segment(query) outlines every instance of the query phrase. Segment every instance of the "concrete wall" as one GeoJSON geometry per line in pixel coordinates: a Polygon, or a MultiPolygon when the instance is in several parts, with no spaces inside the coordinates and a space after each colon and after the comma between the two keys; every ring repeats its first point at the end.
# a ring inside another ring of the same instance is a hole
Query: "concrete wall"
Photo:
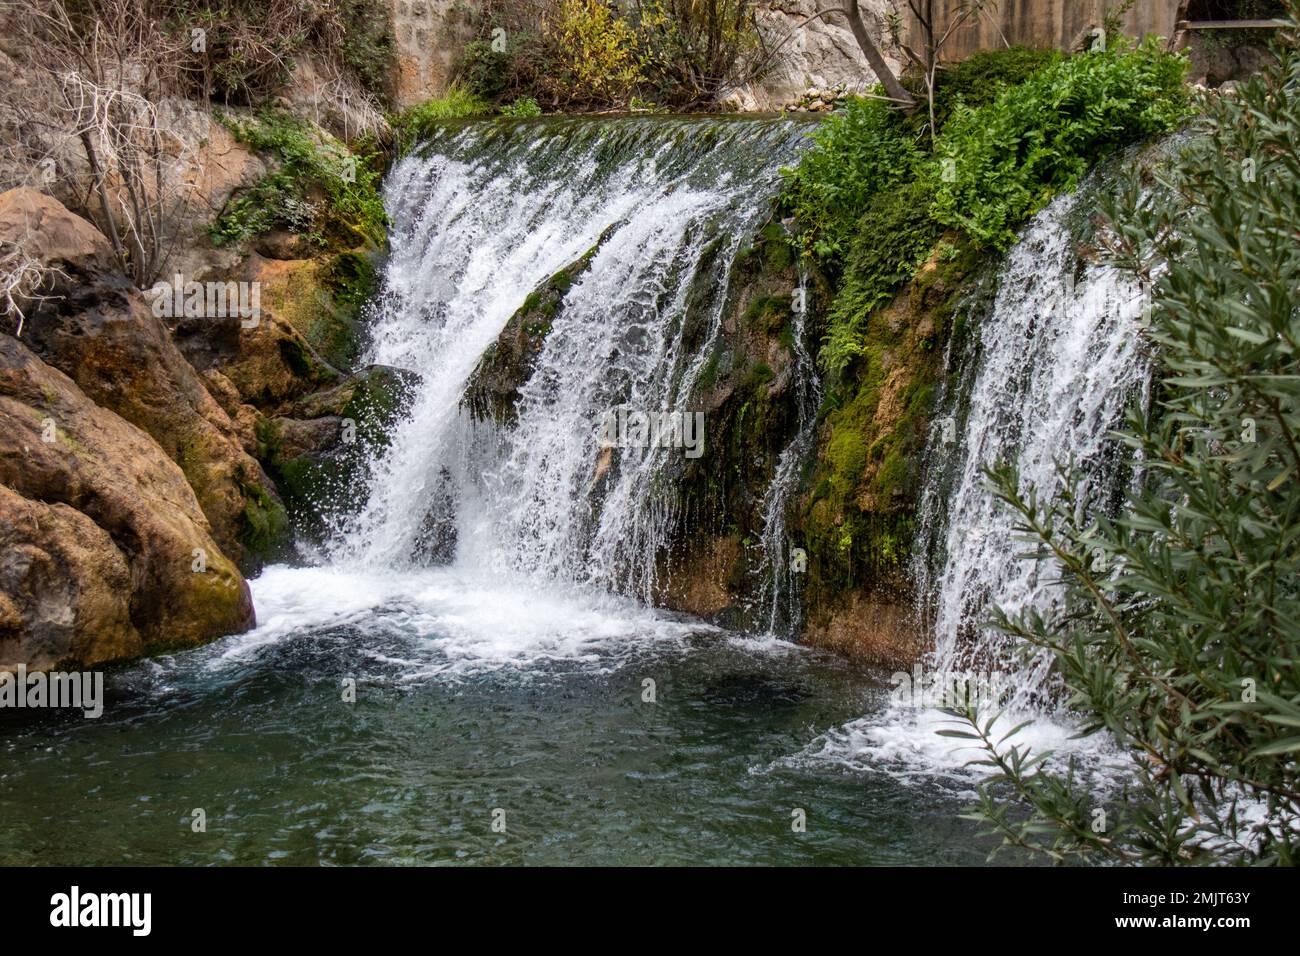
{"type": "Polygon", "coordinates": [[[469,19],[473,4],[464,0],[389,0],[397,58],[397,71],[393,84],[394,99],[400,108],[443,94],[451,80],[456,58],[466,43],[475,38],[469,19]]]}
{"type": "MultiPolygon", "coordinates": [[[[979,50],[1002,47],[1005,43],[1038,47],[1067,47],[1085,31],[1102,23],[1107,9],[1119,5],[1118,0],[995,0],[984,15],[965,24],[950,39],[943,52],[944,60],[960,60],[979,50]]],[[[1134,37],[1152,33],[1167,37],[1172,35],[1177,22],[1178,0],[1137,0],[1125,18],[1126,31],[1134,37]]],[[[949,24],[965,0],[934,0],[935,23],[949,24]]],[[[920,30],[915,18],[907,8],[906,0],[898,0],[898,8],[905,11],[904,24],[912,46],[919,49],[920,30]]]]}

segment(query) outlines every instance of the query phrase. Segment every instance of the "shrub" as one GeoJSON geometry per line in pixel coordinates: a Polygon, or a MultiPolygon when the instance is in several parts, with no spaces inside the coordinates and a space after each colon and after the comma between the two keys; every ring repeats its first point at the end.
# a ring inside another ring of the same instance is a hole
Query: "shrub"
{"type": "Polygon", "coordinates": [[[1163,51],[1153,37],[1138,47],[1087,53],[1049,65],[1019,85],[1006,89],[983,107],[959,106],[940,136],[936,152],[940,181],[934,209],[938,221],[964,230],[979,243],[1001,249],[1015,241],[1015,227],[1046,204],[1056,193],[1073,188],[1089,166],[1120,147],[1176,127],[1188,114],[1188,95],[1184,82],[1186,60],[1163,51]]]}
{"type": "MultiPolygon", "coordinates": [[[[944,69],[939,73],[935,97],[936,116],[941,130],[960,104],[976,110],[990,103],[1005,89],[1021,84],[1038,71],[1061,62],[1064,55],[1055,49],[1037,49],[1018,46],[1005,49],[979,51],[962,61],[944,69]]],[[[924,115],[918,110],[917,119],[924,120],[924,115]]]]}
{"type": "Polygon", "coordinates": [[[852,244],[862,218],[879,193],[889,191],[916,177],[924,155],[913,134],[906,130],[899,113],[880,100],[850,99],[844,111],[833,116],[813,134],[814,146],[802,156],[799,166],[783,171],[787,179],[782,197],[783,208],[799,220],[809,249],[832,271],[837,271],[852,244]]]}
{"type": "Polygon", "coordinates": [[[548,84],[556,99],[562,104],[584,106],[603,104],[626,105],[642,78],[636,47],[636,35],[631,25],[601,0],[561,0],[549,32],[553,38],[557,71],[548,84]]]}
{"type": "Polygon", "coordinates": [[[745,74],[745,62],[758,48],[759,38],[752,22],[752,0],[714,0],[704,3],[693,0],[641,0],[636,6],[636,33],[646,97],[680,109],[710,103],[725,84],[745,74]]]}
{"type": "Polygon", "coordinates": [[[890,300],[901,285],[913,277],[917,268],[931,253],[940,231],[929,214],[934,187],[927,179],[918,179],[895,190],[878,193],[861,219],[849,253],[842,283],[827,320],[827,330],[819,355],[819,361],[827,374],[838,374],[865,352],[868,319],[877,308],[890,300]]]}
{"type": "Polygon", "coordinates": [[[986,723],[967,711],[975,729],[957,732],[981,742],[996,773],[982,786],[979,814],[1007,842],[1062,858],[1169,864],[1222,863],[1296,864],[1300,834],[1300,639],[1300,379],[1296,374],[1300,337],[1300,245],[1293,240],[1300,211],[1300,60],[1295,35],[1287,33],[1278,64],[1212,109],[1210,128],[1161,174],[1162,189],[1145,191],[1136,177],[1111,205],[1115,232],[1108,251],[1155,289],[1149,332],[1160,359],[1159,401],[1149,414],[1135,408],[1121,437],[1141,478],[1118,517],[1085,522],[1076,506],[1079,478],[1062,467],[1066,495],[1050,507],[1019,495],[1013,474],[996,473],[997,492],[1019,515],[1023,532],[1060,563],[1060,611],[995,618],[1000,629],[1051,655],[1089,734],[1105,730],[1132,758],[1134,778],[1123,793],[1104,798],[1087,792],[1079,777],[1044,767],[1044,755],[991,741],[986,723]],[[1094,808],[1106,808],[1107,824],[1096,832],[1094,808]]]}
{"type": "Polygon", "coordinates": [[[541,89],[543,78],[554,74],[557,68],[551,45],[535,31],[519,30],[507,33],[503,51],[494,49],[492,39],[477,39],[466,45],[457,68],[457,80],[469,91],[486,100],[514,100],[528,96],[536,96],[541,89]]]}
{"type": "Polygon", "coordinates": [[[275,154],[280,166],[245,193],[231,200],[209,230],[216,246],[240,241],[280,226],[305,235],[318,245],[348,248],[382,241],[387,220],[379,190],[381,177],[375,149],[365,146],[356,154],[296,116],[265,109],[254,116],[239,117],[218,113],[218,119],[242,142],[258,150],[275,154]]]}
{"type": "Polygon", "coordinates": [[[533,97],[523,97],[500,108],[501,116],[521,118],[542,116],[542,109],[533,97]]]}

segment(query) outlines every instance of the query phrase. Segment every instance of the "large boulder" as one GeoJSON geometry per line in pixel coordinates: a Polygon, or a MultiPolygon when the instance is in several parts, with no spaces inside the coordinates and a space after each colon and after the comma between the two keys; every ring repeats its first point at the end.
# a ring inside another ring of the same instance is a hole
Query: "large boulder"
{"type": "Polygon", "coordinates": [[[141,654],[144,642],[130,619],[131,573],[126,558],[106,531],[82,513],[65,504],[30,500],[0,485],[0,668],[21,663],[38,670],[75,662],[85,666],[141,654]]]}
{"type": "MultiPolygon", "coordinates": [[[[728,104],[740,110],[772,110],[804,95],[809,88],[823,89],[836,88],[856,92],[868,91],[877,82],[844,17],[808,19],[820,8],[816,0],[769,0],[758,5],[755,14],[757,24],[769,47],[777,51],[770,68],[758,81],[733,91],[728,104]]],[[[891,9],[887,0],[862,0],[859,5],[868,28],[879,41],[887,38],[886,17],[891,9]]],[[[882,53],[895,73],[902,64],[895,50],[887,43],[881,43],[882,53]]]]}
{"type": "Polygon", "coordinates": [[[17,246],[41,267],[47,277],[42,292],[56,294],[66,291],[87,278],[114,267],[115,257],[110,243],[95,226],[83,218],[73,214],[58,200],[34,188],[20,187],[0,193],[0,243],[17,246]]]}
{"type": "Polygon", "coordinates": [[[0,334],[0,486],[0,554],[0,664],[45,667],[89,665],[197,643],[252,627],[254,619],[250,593],[235,564],[223,554],[183,472],[146,433],[91,401],[72,379],[45,364],[14,337],[0,334]]]}
{"type": "Polygon", "coordinates": [[[48,262],[76,272],[76,282],[61,290],[62,294],[38,304],[25,326],[23,339],[43,360],[69,375],[92,400],[147,432],[181,468],[194,491],[221,549],[248,570],[256,569],[263,557],[276,554],[287,545],[288,523],[272,482],[245,449],[238,429],[173,342],[162,320],[153,315],[143,295],[104,266],[112,251],[98,230],[51,198],[27,189],[0,194],[0,231],[19,222],[34,222],[34,246],[48,262]]]}

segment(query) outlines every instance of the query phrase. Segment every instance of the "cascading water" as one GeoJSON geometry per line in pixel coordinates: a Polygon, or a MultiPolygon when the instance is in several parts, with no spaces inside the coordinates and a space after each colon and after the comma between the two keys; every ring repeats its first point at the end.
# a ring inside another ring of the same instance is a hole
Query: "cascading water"
{"type": "Polygon", "coordinates": [[[729,276],[737,253],[769,212],[782,165],[790,164],[806,140],[807,124],[790,120],[623,120],[537,124],[477,124],[445,134],[400,164],[389,179],[388,203],[393,221],[392,253],[374,327],[370,361],[417,370],[424,380],[386,452],[372,464],[367,505],[339,534],[332,550],[336,561],[376,568],[411,565],[428,514],[451,486],[460,566],[571,580],[648,599],[674,505],[662,475],[681,447],[613,447],[602,462],[600,431],[604,414],[617,408],[682,414],[721,326],[729,276]],[[515,426],[499,434],[460,411],[460,399],[480,357],[536,287],[591,251],[590,262],[563,295],[563,302],[520,391],[515,426]]]}
{"type": "Polygon", "coordinates": [[[787,511],[815,439],[818,407],[821,400],[821,382],[806,340],[808,309],[808,279],[806,270],[801,262],[792,326],[797,432],[780,456],[773,478],[766,491],[762,507],[763,525],[761,540],[766,564],[765,585],[768,589],[768,633],[792,636],[801,619],[799,593],[792,576],[797,573],[792,566],[795,557],[787,536],[787,511]]]}
{"type": "Polygon", "coordinates": [[[1106,507],[1122,477],[1117,445],[1109,435],[1150,378],[1139,327],[1143,299],[1138,285],[1106,266],[1089,265],[1077,276],[1080,263],[1069,224],[1079,198],[1074,194],[1059,199],[1037,218],[1005,261],[990,314],[981,322],[970,366],[957,381],[952,407],[933,424],[928,460],[941,462],[922,499],[922,546],[916,565],[920,593],[929,599],[935,643],[931,666],[937,676],[977,671],[1010,671],[1011,707],[1047,707],[1050,658],[1043,656],[1024,664],[1012,655],[1005,639],[982,624],[991,605],[1013,614],[1032,607],[1047,610],[1059,592],[1052,583],[1060,574],[1052,560],[1024,561],[1025,546],[1014,531],[1015,515],[988,489],[984,469],[1003,463],[1014,464],[1022,494],[1036,493],[1042,502],[1054,498],[1059,486],[1058,463],[1072,465],[1083,475],[1078,490],[1081,508],[1106,507]]]}
{"type": "Polygon", "coordinates": [[[1138,286],[1107,266],[1081,264],[1070,225],[1081,196],[1062,196],[1036,217],[1002,264],[992,305],[983,315],[974,315],[970,341],[952,369],[929,436],[915,574],[934,648],[928,659],[909,675],[896,675],[892,707],[884,713],[850,723],[819,741],[796,759],[905,766],[904,774],[959,767],[974,757],[970,750],[935,733],[952,725],[938,708],[958,703],[942,696],[957,684],[987,704],[1006,707],[1007,721],[1038,718],[1017,740],[1037,751],[1105,747],[1105,741],[1075,742],[1068,715],[1057,712],[1046,656],[1023,662],[1005,637],[984,625],[992,605],[1012,613],[1031,607],[1047,609],[1055,598],[1056,571],[1050,560],[1026,561],[1013,516],[987,486],[984,469],[1004,462],[1015,465],[1022,494],[1034,490],[1041,502],[1052,499],[1059,488],[1057,462],[1072,462],[1085,476],[1080,491],[1086,508],[1106,507],[1124,476],[1116,444],[1107,434],[1120,423],[1126,406],[1144,393],[1150,375],[1139,332],[1143,300],[1138,286]]]}

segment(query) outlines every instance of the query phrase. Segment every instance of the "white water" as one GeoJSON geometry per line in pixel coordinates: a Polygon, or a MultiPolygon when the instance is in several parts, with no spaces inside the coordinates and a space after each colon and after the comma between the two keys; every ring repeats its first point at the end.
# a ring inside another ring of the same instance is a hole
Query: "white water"
{"type": "Polygon", "coordinates": [[[601,461],[600,424],[606,412],[622,405],[651,414],[693,412],[685,405],[720,330],[728,279],[736,254],[769,213],[781,166],[796,157],[806,127],[786,121],[621,120],[527,127],[480,124],[433,144],[427,156],[407,157],[390,176],[387,200],[396,228],[369,361],[417,370],[424,378],[409,413],[372,469],[367,504],[339,533],[331,551],[334,563],[356,568],[406,570],[428,561],[420,546],[431,512],[456,528],[454,566],[465,573],[578,583],[650,600],[676,503],[667,479],[684,455],[683,448],[616,448],[601,461]],[[474,421],[459,403],[480,357],[535,288],[594,248],[590,262],[567,291],[517,402],[517,421],[509,429],[474,421]]]}
{"type": "MultiPolygon", "coordinates": [[[[1005,708],[996,736],[1031,717],[1036,722],[1011,741],[1031,749],[1090,755],[1102,764],[1114,757],[1104,736],[1074,742],[1070,715],[1059,712],[1046,655],[1022,662],[1009,639],[984,625],[991,606],[1013,613],[1030,608],[1048,610],[1056,599],[1054,562],[1020,560],[1029,547],[1012,529],[1016,519],[988,489],[983,469],[1006,461],[1016,465],[1021,493],[1036,491],[1041,502],[1052,499],[1060,488],[1056,462],[1073,461],[1087,477],[1081,488],[1083,499],[1100,508],[1122,478],[1109,432],[1120,424],[1125,407],[1142,393],[1150,375],[1138,333],[1142,302],[1139,289],[1112,269],[1089,264],[1075,281],[1079,261],[1067,222],[1079,198],[1075,195],[1060,198],[1034,220],[1002,264],[994,303],[975,331],[976,343],[950,387],[946,410],[935,416],[926,457],[929,465],[915,572],[934,637],[934,648],[923,666],[926,679],[945,686],[991,674],[1003,685],[999,704],[1005,708]]],[[[885,713],[857,721],[817,742],[797,758],[949,772],[980,756],[964,741],[935,734],[953,722],[925,702],[894,695],[885,713]]]]}
{"type": "MultiPolygon", "coordinates": [[[[917,563],[923,593],[932,595],[936,641],[933,667],[940,672],[1012,666],[1016,675],[1014,703],[1026,708],[1046,706],[1049,661],[1043,656],[1026,665],[1012,664],[1007,640],[981,624],[993,604],[1012,614],[1031,608],[1048,610],[1056,600],[1059,569],[1053,560],[1021,560],[1027,544],[1012,531],[1017,518],[987,489],[983,469],[1005,461],[1015,464],[1023,496],[1035,491],[1042,502],[1055,498],[1060,486],[1058,463],[1072,462],[1084,476],[1077,493],[1087,508],[1102,507],[1121,479],[1116,444],[1108,434],[1122,423],[1124,409],[1142,394],[1150,375],[1139,328],[1143,300],[1138,286],[1109,268],[1089,265],[1077,281],[1074,277],[1078,258],[1066,222],[1079,198],[1064,196],[1038,217],[1005,262],[992,312],[979,329],[979,354],[968,389],[969,411],[955,447],[946,448],[953,490],[945,496],[933,481],[922,504],[925,524],[936,533],[939,559],[936,573],[928,562],[917,563]]],[[[931,439],[944,445],[941,421],[931,439]]]]}
{"type": "Polygon", "coordinates": [[[762,503],[763,526],[761,537],[765,563],[764,585],[767,589],[768,633],[792,637],[802,618],[798,587],[793,576],[802,572],[793,568],[794,553],[787,535],[787,512],[816,437],[817,411],[821,401],[821,382],[806,340],[806,332],[809,304],[807,274],[801,262],[792,331],[797,428],[796,433],[782,453],[762,503]]]}
{"type": "Polygon", "coordinates": [[[221,668],[256,654],[261,648],[292,634],[358,624],[377,634],[390,633],[397,636],[389,663],[402,665],[403,680],[416,681],[432,677],[459,681],[506,669],[526,675],[550,661],[599,672],[611,670],[649,644],[683,646],[690,636],[713,630],[697,621],[660,613],[633,600],[578,587],[559,591],[516,579],[496,579],[450,567],[368,571],[332,566],[311,568],[272,567],[251,583],[259,619],[258,629],[214,646],[208,667],[221,668]]]}
{"type": "MultiPolygon", "coordinates": [[[[274,639],[281,605],[294,621],[395,615],[448,643],[443,657],[488,666],[556,657],[581,660],[594,644],[646,633],[685,634],[684,626],[617,595],[650,600],[675,516],[671,482],[682,449],[617,448],[602,462],[599,423],[612,407],[682,411],[720,329],[728,275],[741,244],[768,213],[780,166],[794,158],[802,136],[793,123],[622,123],[535,129],[513,136],[497,127],[472,127],[399,164],[387,186],[395,233],[369,361],[417,370],[424,378],[407,416],[371,469],[368,503],[332,542],[330,568],[270,573],[254,586],[265,625],[249,640],[274,639]],[[480,357],[531,292],[598,244],[588,266],[567,291],[519,399],[514,427],[474,421],[460,401],[480,357]],[[430,568],[421,544],[430,517],[448,504],[457,547],[450,567],[430,568]],[[305,584],[310,600],[290,596],[305,584]]],[[[931,604],[937,644],[926,669],[956,676],[977,667],[1012,672],[1016,691],[1008,721],[1027,713],[1039,717],[1029,744],[1059,746],[1071,733],[1068,719],[1050,712],[1043,661],[1022,667],[981,620],[991,602],[1011,611],[1050,601],[1051,567],[1020,563],[1009,517],[984,486],[982,467],[1005,459],[1018,464],[1023,489],[1051,495],[1057,459],[1072,458],[1090,473],[1099,492],[1115,480],[1105,433],[1147,377],[1137,336],[1138,296],[1111,271],[1090,266],[1074,284],[1077,259],[1065,224],[1075,200],[1065,197],[1038,217],[1004,263],[992,312],[978,324],[977,343],[957,382],[950,445],[939,415],[927,458],[944,464],[926,486],[923,526],[939,560],[917,567],[931,604]]],[[[952,770],[971,757],[960,745],[933,733],[945,719],[930,707],[897,704],[825,736],[793,759],[952,770]]],[[[784,512],[814,435],[818,385],[800,314],[794,336],[799,429],[782,455],[763,505],[769,631],[786,633],[796,616],[784,512]]]]}

